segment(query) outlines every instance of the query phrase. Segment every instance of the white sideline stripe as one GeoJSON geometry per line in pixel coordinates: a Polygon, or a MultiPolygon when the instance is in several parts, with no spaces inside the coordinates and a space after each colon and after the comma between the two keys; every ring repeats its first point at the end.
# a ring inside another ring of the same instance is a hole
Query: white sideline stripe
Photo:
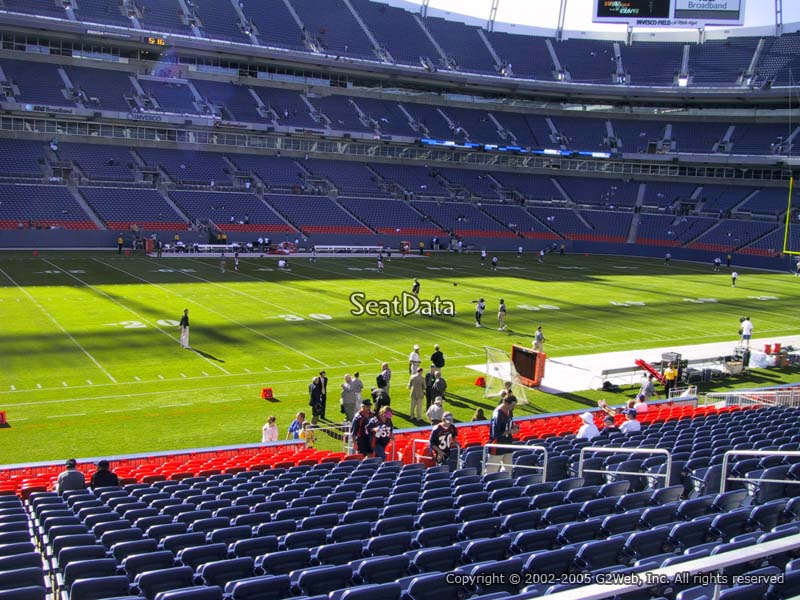
{"type": "Polygon", "coordinates": [[[233,402],[237,400],[238,399],[223,399],[221,400],[213,400],[208,402],[211,404],[215,404],[222,403],[233,402]]]}
{"type": "Polygon", "coordinates": [[[70,414],[56,415],[51,415],[47,416],[48,419],[63,418],[67,417],[84,416],[87,414],[85,413],[74,413],[70,414]]]}
{"type": "Polygon", "coordinates": [[[187,377],[184,373],[180,373],[180,375],[182,378],[186,378],[187,377]]]}
{"type": "Polygon", "coordinates": [[[93,385],[93,382],[92,381],[87,379],[87,381],[86,379],[88,385],[93,385]]]}
{"type": "Polygon", "coordinates": [[[134,376],[134,379],[137,381],[141,381],[141,378],[138,376],[134,376]]]}
{"type": "MultiPolygon", "coordinates": [[[[114,383],[118,381],[77,341],[27,290],[21,286],[4,270],[0,267],[0,272],[12,283],[23,292],[34,305],[68,337],[95,365],[99,369],[114,383]]],[[[21,299],[17,298],[18,302],[21,299]]]]}
{"type": "MultiPolygon", "coordinates": [[[[137,317],[141,321],[152,327],[172,340],[178,342],[178,338],[169,333],[156,323],[152,322],[126,305],[112,297],[103,291],[91,285],[69,272],[64,272],[88,288],[93,290],[137,317]]],[[[213,363],[208,359],[201,357],[218,368],[225,373],[230,374],[227,370],[220,366],[213,363]]],[[[116,270],[124,272],[120,269],[102,262],[96,259],[92,260],[116,270]]],[[[58,269],[56,265],[45,259],[45,261],[58,269]]]]}
{"type": "Polygon", "coordinates": [[[17,422],[30,420],[30,418],[26,417],[22,417],[24,418],[13,418],[14,422],[17,422]]]}
{"type": "Polygon", "coordinates": [[[164,376],[160,374],[158,374],[158,378],[163,381],[164,380],[165,380],[164,376]]]}
{"type": "Polygon", "coordinates": [[[42,389],[42,385],[39,383],[36,384],[37,388],[38,389],[42,389]]]}
{"type": "Polygon", "coordinates": [[[207,372],[203,371],[202,370],[202,374],[207,377],[209,376],[207,372]]]}
{"type": "MultiPolygon", "coordinates": [[[[219,316],[248,330],[259,336],[269,340],[279,346],[286,348],[322,364],[322,362],[313,357],[255,329],[239,322],[226,315],[204,305],[192,298],[181,295],[170,289],[125,270],[96,259],[92,259],[97,262],[107,266],[125,274],[130,277],[161,289],[173,295],[193,303],[207,311],[219,316]]],[[[200,356],[205,360],[227,374],[230,374],[227,370],[204,356],[200,356]]],[[[194,276],[181,270],[180,274],[194,277],[194,276]]],[[[211,283],[211,281],[196,277],[194,278],[211,283]]]]}
{"type": "MultiPolygon", "coordinates": [[[[440,336],[440,339],[444,339],[457,344],[476,350],[482,349],[479,347],[462,341],[456,338],[445,336],[440,336]]],[[[392,320],[392,322],[414,330],[429,334],[425,329],[411,325],[403,320],[393,320],[388,317],[381,317],[386,320],[392,320]]],[[[338,275],[342,275],[339,272],[314,265],[309,265],[309,268],[338,275]]],[[[382,278],[401,279],[407,279],[404,276],[381,273],[382,278]]],[[[412,277],[420,275],[416,270],[406,267],[406,269],[412,277]]],[[[301,275],[297,273],[292,274],[312,281],[318,281],[315,278],[301,275]]],[[[403,268],[398,262],[393,265],[403,271],[403,268]]],[[[347,305],[348,301],[341,301],[347,305]]],[[[282,285],[277,282],[276,285],[282,285]]],[[[402,352],[396,352],[402,355],[402,352]]],[[[308,293],[306,290],[301,291],[308,293]]]]}
{"type": "MultiPolygon", "coordinates": [[[[177,342],[178,338],[171,334],[166,332],[158,323],[154,323],[131,308],[127,306],[118,300],[110,296],[102,290],[84,281],[84,280],[68,271],[61,270],[65,273],[91,290],[99,294],[130,313],[136,316],[138,320],[149,325],[165,335],[170,339],[177,342]]],[[[57,269],[61,267],[46,259],[42,259],[48,264],[57,269]]],[[[224,368],[218,367],[223,373],[229,373],[224,368]]],[[[101,264],[106,264],[94,258],[93,260],[101,264]]],[[[113,269],[120,270],[115,267],[107,265],[113,269]]]]}
{"type": "MultiPolygon", "coordinates": [[[[252,299],[263,304],[278,308],[285,311],[289,314],[300,315],[291,309],[268,301],[257,295],[250,294],[198,276],[190,273],[185,274],[189,276],[204,282],[222,287],[232,292],[252,299]]],[[[320,325],[360,340],[365,343],[378,347],[388,352],[399,355],[404,356],[403,353],[364,337],[360,336],[321,320],[314,320],[314,322],[320,325]]],[[[247,274],[241,275],[262,283],[267,280],[247,274]]],[[[210,265],[196,259],[191,258],[192,262],[197,262],[206,268],[210,265]]],[[[305,353],[299,352],[319,363],[323,362],[305,353]]],[[[288,287],[297,293],[297,290],[289,286],[281,285],[280,283],[270,282],[283,287],[288,287]]]]}
{"type": "Polygon", "coordinates": [[[291,370],[291,367],[287,365],[284,365],[284,368],[287,370],[291,370]]]}
{"type": "MultiPolygon", "coordinates": [[[[129,384],[129,382],[119,382],[117,383],[95,384],[94,386],[82,385],[72,386],[73,391],[90,387],[95,389],[101,387],[115,387],[129,384]]],[[[25,403],[14,403],[13,406],[22,406],[74,401],[70,399],[64,400],[40,401],[25,403]]],[[[226,375],[218,375],[208,376],[209,379],[225,379],[237,377],[248,377],[246,373],[234,373],[226,375]]],[[[91,400],[99,398],[119,398],[136,396],[138,394],[121,394],[107,396],[82,398],[82,400],[91,400]]],[[[350,369],[356,369],[375,366],[373,362],[365,363],[343,364],[350,369]]],[[[0,392],[0,398],[4,395],[30,393],[38,390],[28,389],[15,390],[7,392],[0,392]]],[[[203,380],[207,378],[198,376],[184,379],[173,378],[163,380],[167,382],[203,380]]],[[[481,357],[485,357],[485,353],[459,356],[448,356],[451,360],[481,357]]],[[[332,364],[322,364],[322,370],[337,369],[342,367],[332,364]]],[[[250,384],[234,384],[230,386],[221,386],[222,388],[229,387],[241,387],[251,385],[261,385],[259,382],[250,384]]],[[[291,380],[289,381],[279,381],[273,383],[300,383],[308,380],[291,380]]],[[[147,380],[143,381],[137,378],[143,384],[162,383],[157,380],[147,380]]],[[[62,390],[62,387],[47,387],[40,391],[62,390]]],[[[187,391],[198,391],[208,389],[221,389],[219,388],[205,388],[191,389],[187,391]]],[[[271,368],[265,367],[267,371],[274,372],[271,368]]],[[[296,371],[303,371],[299,367],[296,371]]]]}
{"type": "Polygon", "coordinates": [[[131,407],[133,408],[119,409],[109,410],[103,411],[106,413],[117,413],[142,410],[142,408],[140,407],[131,407]]]}
{"type": "Polygon", "coordinates": [[[189,406],[192,404],[190,403],[183,403],[179,404],[176,404],[162,405],[157,408],[160,408],[179,407],[185,406],[189,406]]]}
{"type": "MultiPolygon", "coordinates": [[[[247,368],[242,369],[247,373],[251,373],[251,371],[247,368]]],[[[308,365],[304,365],[308,368],[309,368],[308,365]]]]}
{"type": "Polygon", "coordinates": [[[304,367],[308,369],[312,368],[309,366],[310,365],[304,364],[304,367]]]}

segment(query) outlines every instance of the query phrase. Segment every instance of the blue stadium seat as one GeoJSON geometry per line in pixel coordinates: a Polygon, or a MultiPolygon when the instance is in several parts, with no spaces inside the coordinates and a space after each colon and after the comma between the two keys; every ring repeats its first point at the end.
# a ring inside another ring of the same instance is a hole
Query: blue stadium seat
{"type": "Polygon", "coordinates": [[[121,566],[127,576],[132,580],[139,574],[146,571],[164,569],[173,567],[175,563],[175,557],[172,552],[166,550],[162,551],[150,552],[142,554],[136,554],[126,557],[122,562],[121,566]]]}
{"type": "Polygon", "coordinates": [[[709,527],[709,539],[713,540],[728,541],[735,536],[745,533],[748,527],[749,523],[750,508],[742,508],[715,516],[709,527]]]}
{"type": "Polygon", "coordinates": [[[429,548],[439,546],[448,546],[454,544],[458,539],[458,535],[460,528],[460,524],[450,524],[424,528],[420,530],[414,535],[413,542],[413,547],[418,548],[429,548]]]}
{"type": "Polygon", "coordinates": [[[614,535],[624,533],[629,533],[635,530],[638,526],[644,511],[643,509],[637,509],[621,514],[609,515],[603,519],[602,526],[602,530],[605,535],[614,535]]]}
{"type": "Polygon", "coordinates": [[[610,497],[604,497],[586,501],[581,506],[580,513],[583,518],[590,518],[614,514],[617,504],[618,498],[614,496],[610,497]]]}
{"type": "Polygon", "coordinates": [[[6,590],[0,590],[0,600],[45,600],[48,594],[46,589],[42,586],[24,586],[6,590]]]}
{"type": "Polygon", "coordinates": [[[281,551],[270,553],[257,557],[255,561],[254,572],[258,575],[281,575],[288,574],[294,571],[303,569],[310,566],[311,555],[309,549],[304,548],[293,550],[281,551]]]}
{"type": "Polygon", "coordinates": [[[410,532],[397,532],[399,533],[387,534],[373,537],[366,541],[364,545],[366,555],[371,556],[388,555],[401,554],[411,549],[414,535],[410,532]]]}
{"type": "Polygon", "coordinates": [[[466,522],[462,524],[459,530],[458,537],[461,540],[468,540],[486,537],[495,537],[499,532],[506,518],[498,516],[494,517],[482,518],[466,522]]]}
{"type": "Polygon", "coordinates": [[[385,518],[377,520],[372,529],[373,535],[383,535],[395,533],[415,531],[415,518],[409,515],[403,515],[401,516],[385,518]]]}
{"type": "Polygon", "coordinates": [[[544,550],[549,550],[556,547],[560,529],[559,527],[555,526],[539,530],[532,529],[520,532],[513,536],[510,548],[512,554],[519,554],[544,550]]]}
{"type": "Polygon", "coordinates": [[[354,561],[350,566],[353,571],[353,581],[356,585],[390,583],[408,575],[409,558],[403,554],[392,556],[381,556],[354,561]]]}
{"type": "MultiPolygon", "coordinates": [[[[105,547],[97,544],[92,546],[78,546],[65,548],[60,551],[57,557],[56,563],[58,568],[62,569],[71,562],[78,560],[84,560],[104,558],[108,555],[105,547]]],[[[0,548],[5,548],[11,545],[0,546],[0,548]]],[[[25,544],[18,544],[21,546],[27,545],[25,544]]]]}
{"type": "Polygon", "coordinates": [[[622,563],[623,553],[627,538],[623,536],[613,536],[604,540],[597,540],[585,543],[579,548],[575,556],[575,563],[578,568],[582,570],[591,571],[614,566],[622,563]]]}
{"type": "Polygon", "coordinates": [[[498,561],[503,560],[508,557],[511,540],[505,537],[494,538],[476,539],[467,543],[464,547],[462,554],[462,562],[466,564],[488,561],[498,561]]]}
{"type": "Polygon", "coordinates": [[[450,584],[447,579],[445,573],[431,573],[414,577],[408,586],[405,596],[408,600],[458,600],[464,596],[465,592],[460,586],[450,584]]]}
{"type": "Polygon", "coordinates": [[[267,575],[265,576],[253,577],[227,583],[224,590],[225,596],[233,600],[281,600],[290,596],[290,589],[291,583],[288,575],[267,575]]]}
{"type": "Polygon", "coordinates": [[[352,569],[348,566],[319,566],[300,570],[291,574],[292,588],[296,595],[304,595],[311,596],[327,593],[350,586],[352,582],[352,569]]]}
{"type": "Polygon", "coordinates": [[[7,590],[19,587],[36,587],[40,586],[45,587],[45,575],[43,569],[39,567],[27,567],[29,568],[18,569],[2,572],[0,572],[0,590],[7,590]]]}
{"type": "Polygon", "coordinates": [[[602,534],[602,520],[597,518],[580,522],[570,523],[562,526],[556,539],[557,545],[566,545],[580,543],[600,538],[602,534]]]}
{"type": "Polygon", "coordinates": [[[429,527],[454,523],[456,516],[456,511],[453,509],[444,509],[425,512],[421,512],[417,518],[415,524],[417,528],[429,527]]]}
{"type": "Polygon", "coordinates": [[[287,534],[279,539],[279,549],[284,550],[290,550],[300,548],[310,548],[325,544],[327,540],[327,530],[323,529],[314,529],[305,531],[298,531],[287,534]]]}
{"type": "Polygon", "coordinates": [[[527,511],[514,514],[504,517],[501,527],[501,531],[506,532],[511,532],[537,528],[544,512],[543,510],[529,510],[527,511]]]}
{"type": "Polygon", "coordinates": [[[700,517],[692,521],[677,524],[672,529],[669,536],[669,543],[671,547],[677,550],[684,551],[694,546],[698,546],[707,542],[710,534],[709,529],[714,517],[710,516],[700,517]]]}
{"type": "Polygon", "coordinates": [[[227,558],[228,552],[227,544],[217,543],[186,548],[178,552],[177,559],[178,564],[190,567],[194,570],[198,568],[203,563],[221,560],[227,558]]]}
{"type": "Polygon", "coordinates": [[[127,596],[129,589],[129,581],[127,577],[123,576],[108,576],[76,580],[71,586],[69,596],[71,600],[97,600],[105,598],[112,598],[116,596],[127,596]]]}
{"type": "Polygon", "coordinates": [[[370,537],[371,531],[371,525],[367,522],[360,522],[341,525],[332,528],[329,533],[328,537],[328,541],[333,542],[341,542],[355,540],[364,540],[370,537]]]}
{"type": "Polygon", "coordinates": [[[515,595],[519,590],[519,584],[514,582],[512,575],[519,575],[523,568],[523,561],[519,558],[506,559],[482,563],[471,568],[466,567],[463,569],[468,569],[468,574],[474,577],[477,582],[475,592],[481,595],[504,592],[515,595]]]}
{"type": "Polygon", "coordinates": [[[397,583],[384,583],[386,584],[368,585],[363,585],[349,588],[333,592],[329,595],[329,600],[399,600],[402,592],[402,587],[397,583]]]}
{"type": "Polygon", "coordinates": [[[142,541],[155,542],[158,548],[171,551],[175,554],[186,548],[203,545],[206,541],[206,534],[198,533],[183,533],[185,534],[172,535],[165,537],[159,543],[155,540],[144,540],[142,541]]]}
{"type": "Polygon", "coordinates": [[[629,535],[622,550],[627,559],[627,564],[632,564],[636,561],[646,557],[664,553],[669,551],[668,540],[673,526],[668,524],[641,531],[635,532],[629,535]]]}
{"type": "Polygon", "coordinates": [[[116,575],[117,565],[113,558],[103,558],[75,561],[70,563],[64,568],[62,577],[64,586],[69,587],[78,579],[97,578],[112,576],[116,575]]]}
{"type": "Polygon", "coordinates": [[[196,572],[196,576],[204,585],[211,586],[218,586],[222,588],[229,582],[250,577],[254,575],[254,560],[249,557],[242,557],[204,563],[197,568],[196,572]]]}
{"type": "Polygon", "coordinates": [[[364,557],[363,542],[355,540],[351,541],[322,545],[311,549],[311,565],[315,566],[323,564],[328,565],[341,565],[364,557]]]}
{"type": "Polygon", "coordinates": [[[161,592],[155,596],[155,600],[222,600],[223,595],[221,589],[216,586],[211,587],[203,586],[194,586],[161,592]]]}
{"type": "Polygon", "coordinates": [[[410,559],[409,566],[409,572],[414,573],[429,573],[438,571],[445,572],[455,569],[461,559],[462,551],[459,546],[448,546],[446,547],[435,547],[412,551],[408,553],[410,559]]]}
{"type": "Polygon", "coordinates": [[[154,571],[149,571],[139,574],[134,580],[132,589],[149,600],[154,600],[156,595],[161,592],[183,588],[191,586],[195,569],[187,566],[182,566],[154,571]]]}
{"type": "Polygon", "coordinates": [[[250,557],[254,558],[261,555],[278,550],[278,540],[277,536],[262,536],[258,537],[240,540],[235,542],[229,546],[229,552],[234,557],[250,557]]]}

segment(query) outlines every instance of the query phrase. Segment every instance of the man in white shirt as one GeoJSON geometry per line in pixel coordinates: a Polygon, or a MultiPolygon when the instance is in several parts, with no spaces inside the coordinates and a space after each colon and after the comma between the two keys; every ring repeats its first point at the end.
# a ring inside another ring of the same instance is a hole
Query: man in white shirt
{"type": "Polygon", "coordinates": [[[594,422],[594,418],[592,414],[588,412],[580,414],[580,418],[583,424],[579,429],[576,435],[576,439],[582,439],[591,440],[599,435],[599,430],[594,422]]]}
{"type": "Polygon", "coordinates": [[[620,431],[625,434],[629,434],[635,432],[641,431],[641,423],[637,419],[637,413],[635,409],[629,409],[626,413],[627,419],[620,427],[620,431]]]}
{"type": "Polygon", "coordinates": [[[415,344],[412,351],[409,355],[409,373],[412,375],[416,374],[420,366],[421,362],[419,351],[420,346],[417,344],[415,344]]]}
{"type": "Polygon", "coordinates": [[[750,317],[746,317],[741,323],[741,338],[744,345],[749,348],[751,336],[752,335],[753,325],[749,318],[750,317]]]}

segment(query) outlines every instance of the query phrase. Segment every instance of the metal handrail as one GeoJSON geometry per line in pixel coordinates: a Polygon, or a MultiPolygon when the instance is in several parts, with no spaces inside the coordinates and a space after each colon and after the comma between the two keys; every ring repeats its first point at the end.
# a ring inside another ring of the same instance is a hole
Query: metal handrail
{"type": "Polygon", "coordinates": [[[749,483],[763,482],[770,483],[785,483],[792,480],[783,479],[779,480],[761,478],[727,477],[729,463],[731,456],[750,456],[755,457],[778,456],[784,457],[789,456],[800,457],[800,451],[778,451],[756,450],[729,450],[723,455],[722,468],[722,474],[720,486],[720,493],[725,493],[726,481],[737,481],[749,483]]]}
{"type": "Polygon", "coordinates": [[[503,444],[496,444],[490,443],[484,445],[482,451],[482,472],[485,472],[485,467],[490,464],[493,465],[504,466],[502,462],[488,462],[487,459],[490,448],[507,449],[515,451],[538,451],[542,452],[544,456],[542,465],[521,465],[517,468],[537,470],[542,472],[542,481],[544,482],[546,477],[549,453],[546,447],[537,445],[525,445],[503,444]]]}
{"type": "Polygon", "coordinates": [[[578,472],[578,476],[582,477],[584,472],[589,473],[601,473],[605,474],[610,473],[639,476],[644,477],[665,478],[665,488],[669,483],[669,478],[671,473],[672,463],[671,453],[667,450],[662,448],[635,448],[584,446],[580,450],[578,472]],[[644,454],[665,455],[667,460],[666,464],[667,466],[665,473],[661,474],[657,473],[630,472],[590,469],[583,469],[585,457],[585,453],[590,451],[611,454],[616,454],[620,453],[629,454],[644,454]]]}

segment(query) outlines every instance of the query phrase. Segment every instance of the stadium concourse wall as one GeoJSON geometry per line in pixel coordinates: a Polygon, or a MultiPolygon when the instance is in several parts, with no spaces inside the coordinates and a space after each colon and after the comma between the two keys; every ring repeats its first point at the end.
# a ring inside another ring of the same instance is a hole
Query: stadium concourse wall
{"type": "MultiPolygon", "coordinates": [[[[564,244],[566,251],[571,254],[635,256],[647,258],[662,258],[669,251],[673,259],[709,263],[716,257],[725,258],[727,251],[714,251],[624,243],[612,243],[558,239],[538,239],[510,237],[464,238],[467,251],[474,252],[484,248],[488,251],[515,252],[521,244],[527,253],[537,252],[542,248],[564,244]]],[[[86,230],[76,231],[56,229],[52,230],[0,230],[0,250],[92,249],[116,249],[117,237],[121,232],[128,242],[132,232],[113,230],[86,230]]],[[[411,241],[412,251],[417,252],[419,240],[424,242],[426,252],[430,251],[432,235],[424,237],[411,235],[388,236],[384,235],[332,234],[317,234],[305,237],[301,234],[280,234],[265,232],[264,237],[270,237],[273,242],[301,240],[300,247],[316,245],[385,245],[397,250],[401,241],[411,241]]],[[[793,258],[781,255],[775,257],[757,256],[732,251],[734,266],[778,270],[791,270],[794,263],[793,258]]],[[[209,239],[192,230],[157,231],[159,239],[169,243],[177,233],[185,243],[208,243],[209,239]]],[[[229,242],[243,242],[252,241],[263,234],[255,233],[228,232],[229,242]]],[[[439,236],[440,243],[446,243],[447,238],[444,234],[439,236]]]]}

